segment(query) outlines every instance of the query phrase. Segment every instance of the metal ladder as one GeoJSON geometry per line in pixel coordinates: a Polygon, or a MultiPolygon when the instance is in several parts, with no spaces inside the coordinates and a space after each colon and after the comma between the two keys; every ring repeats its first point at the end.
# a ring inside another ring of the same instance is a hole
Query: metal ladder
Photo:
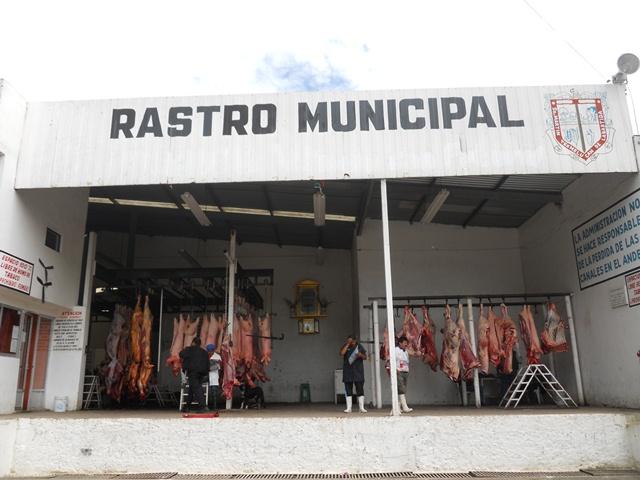
{"type": "Polygon", "coordinates": [[[83,400],[83,409],[89,409],[94,408],[101,409],[102,407],[101,397],[99,389],[99,381],[98,376],[94,375],[85,375],[84,379],[83,400]]]}
{"type": "Polygon", "coordinates": [[[522,367],[502,399],[499,406],[507,408],[511,407],[516,408],[530,385],[534,378],[538,379],[539,383],[545,390],[556,404],[561,407],[577,407],[577,405],[551,372],[545,364],[531,364],[526,367],[522,367]]]}
{"type": "Polygon", "coordinates": [[[160,387],[155,384],[150,386],[150,393],[145,401],[155,401],[160,407],[164,407],[168,404],[177,405],[178,401],[175,395],[169,390],[165,387],[160,387]]]}

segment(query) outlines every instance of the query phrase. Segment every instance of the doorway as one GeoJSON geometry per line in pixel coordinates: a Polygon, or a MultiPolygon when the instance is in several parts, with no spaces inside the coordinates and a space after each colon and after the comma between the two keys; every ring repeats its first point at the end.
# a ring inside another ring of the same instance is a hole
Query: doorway
{"type": "Polygon", "coordinates": [[[51,327],[51,320],[31,313],[25,313],[23,317],[20,339],[20,359],[16,405],[16,409],[27,410],[38,410],[44,408],[44,399],[46,372],[48,362],[51,327]]]}

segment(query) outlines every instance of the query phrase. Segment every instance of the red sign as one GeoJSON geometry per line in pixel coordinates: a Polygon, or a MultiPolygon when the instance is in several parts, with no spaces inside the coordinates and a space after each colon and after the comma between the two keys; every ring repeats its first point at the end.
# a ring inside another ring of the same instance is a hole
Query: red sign
{"type": "Polygon", "coordinates": [[[0,251],[0,285],[29,295],[31,288],[33,272],[33,264],[1,250],[0,251]]]}
{"type": "Polygon", "coordinates": [[[629,303],[629,307],[640,305],[640,270],[625,276],[625,281],[627,289],[628,299],[629,303]]]}

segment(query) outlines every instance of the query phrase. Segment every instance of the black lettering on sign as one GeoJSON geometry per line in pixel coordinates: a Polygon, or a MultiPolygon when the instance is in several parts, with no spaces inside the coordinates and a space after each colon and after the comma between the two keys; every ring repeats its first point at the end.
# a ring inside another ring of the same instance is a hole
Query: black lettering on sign
{"type": "Polygon", "coordinates": [[[138,131],[136,138],[143,138],[147,133],[151,133],[155,137],[161,137],[163,136],[158,112],[158,108],[146,108],[138,131]]]}
{"type": "Polygon", "coordinates": [[[337,132],[347,132],[355,130],[356,125],[356,118],[355,101],[347,101],[346,106],[347,114],[346,123],[342,122],[341,110],[339,101],[331,102],[331,119],[332,129],[337,132]]]}
{"type": "Polygon", "coordinates": [[[507,103],[505,95],[500,95],[497,97],[498,101],[500,121],[502,127],[524,127],[524,120],[510,120],[508,110],[507,103]]]}
{"type": "Polygon", "coordinates": [[[234,128],[239,135],[248,135],[245,127],[248,122],[248,109],[247,105],[228,105],[224,107],[223,122],[223,135],[231,135],[231,129],[234,128]],[[238,118],[234,118],[234,113],[238,113],[238,118]]]}
{"type": "Polygon", "coordinates": [[[212,136],[212,116],[213,112],[220,112],[220,106],[198,106],[197,109],[197,113],[203,113],[203,136],[212,136]]]}
{"type": "Polygon", "coordinates": [[[388,130],[397,130],[397,119],[396,104],[396,100],[390,99],[392,100],[387,100],[388,125],[388,130]]]}
{"type": "Polygon", "coordinates": [[[399,108],[400,124],[403,129],[420,129],[424,128],[426,123],[424,117],[416,116],[416,120],[411,120],[409,112],[409,108],[412,107],[418,110],[424,110],[424,100],[417,98],[412,99],[404,99],[399,102],[399,108]]]}
{"type": "Polygon", "coordinates": [[[252,132],[255,134],[268,134],[276,132],[276,106],[273,104],[255,104],[252,109],[252,132]],[[262,112],[266,113],[266,125],[262,127],[262,112]]]}
{"type": "Polygon", "coordinates": [[[383,100],[375,100],[374,103],[375,107],[372,107],[370,103],[364,99],[359,102],[360,130],[363,131],[369,131],[369,125],[371,124],[375,130],[384,130],[385,126],[384,117],[383,100]]]}
{"type": "Polygon", "coordinates": [[[135,121],[135,110],[131,109],[114,109],[112,113],[111,129],[110,138],[115,139],[120,138],[118,137],[121,130],[126,138],[133,138],[132,128],[134,127],[135,121]],[[123,116],[125,117],[123,121],[123,116]]]}
{"type": "Polygon", "coordinates": [[[489,127],[497,127],[492,117],[487,104],[483,96],[473,96],[469,114],[469,128],[476,128],[479,123],[485,123],[489,127]]]}
{"type": "Polygon", "coordinates": [[[191,118],[184,118],[187,117],[191,117],[193,113],[192,107],[174,107],[169,109],[168,117],[169,121],[168,136],[173,137],[186,137],[191,133],[192,123],[191,118]],[[182,127],[177,129],[176,126],[182,127]]]}
{"type": "Polygon", "coordinates": [[[319,102],[316,109],[315,113],[312,113],[307,103],[301,101],[298,105],[298,132],[307,132],[307,128],[308,126],[312,132],[318,125],[318,132],[327,132],[328,128],[328,117],[327,102],[319,102]]]}
{"type": "Polygon", "coordinates": [[[430,129],[439,129],[439,125],[438,108],[437,98],[428,98],[429,117],[430,121],[430,129]]]}
{"type": "Polygon", "coordinates": [[[460,97],[443,97],[441,99],[443,122],[443,128],[448,129],[452,129],[452,120],[455,120],[464,118],[466,114],[465,100],[460,97]],[[456,106],[456,110],[452,111],[452,106],[456,106]]]}

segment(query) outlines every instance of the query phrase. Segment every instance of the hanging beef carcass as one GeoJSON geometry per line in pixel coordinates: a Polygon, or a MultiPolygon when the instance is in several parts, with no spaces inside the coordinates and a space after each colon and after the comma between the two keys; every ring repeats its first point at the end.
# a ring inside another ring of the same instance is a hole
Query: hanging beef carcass
{"type": "Polygon", "coordinates": [[[129,366],[127,381],[127,389],[131,394],[135,394],[137,391],[137,385],[142,357],[140,340],[143,316],[143,313],[141,303],[141,296],[138,295],[136,304],[131,317],[130,336],[131,362],[129,366]]]}
{"type": "Polygon", "coordinates": [[[259,342],[260,350],[260,363],[266,366],[271,362],[272,351],[271,338],[264,338],[267,337],[271,337],[271,318],[269,314],[265,314],[263,317],[259,318],[258,323],[258,330],[261,337],[259,342]]]}
{"type": "Polygon", "coordinates": [[[216,350],[219,351],[220,346],[220,342],[218,340],[218,336],[220,329],[220,323],[218,319],[214,314],[210,314],[209,319],[207,333],[203,338],[205,341],[205,349],[207,344],[212,344],[216,346],[216,350]]]}
{"type": "Polygon", "coordinates": [[[510,317],[506,305],[501,304],[501,318],[497,320],[498,330],[502,344],[502,350],[504,353],[504,360],[501,367],[501,371],[506,374],[510,374],[513,369],[513,350],[518,341],[515,323],[510,317]]]}
{"type": "Polygon", "coordinates": [[[422,307],[423,317],[423,322],[420,339],[420,346],[423,362],[429,365],[433,371],[437,371],[439,361],[435,341],[435,325],[429,314],[428,308],[425,306],[422,307]]]}
{"type": "Polygon", "coordinates": [[[504,357],[504,352],[502,348],[501,332],[500,323],[499,325],[500,319],[495,314],[491,305],[489,308],[487,320],[488,320],[488,353],[490,362],[497,368],[501,363],[504,357]]]}
{"type": "Polygon", "coordinates": [[[242,345],[240,357],[241,362],[244,364],[245,368],[249,368],[253,362],[255,357],[254,350],[254,338],[253,330],[254,324],[252,314],[250,312],[245,316],[239,318],[240,330],[240,338],[239,340],[242,345]]]}
{"type": "Polygon", "coordinates": [[[123,333],[125,330],[128,334],[127,319],[131,313],[129,309],[121,305],[116,305],[114,311],[114,315],[106,342],[106,351],[108,363],[105,369],[104,375],[106,390],[106,394],[116,401],[120,401],[121,387],[121,382],[126,364],[126,354],[123,360],[119,353],[120,344],[123,340],[123,333]]]}
{"type": "Polygon", "coordinates": [[[543,353],[538,336],[533,314],[532,314],[530,305],[524,305],[522,310],[519,315],[520,328],[523,342],[527,350],[527,358],[528,364],[540,364],[540,358],[543,353]]]}
{"type": "Polygon", "coordinates": [[[178,320],[174,318],[173,325],[174,323],[174,330],[173,339],[170,351],[170,354],[166,361],[166,365],[170,367],[174,375],[177,376],[180,372],[182,364],[179,354],[184,347],[184,341],[186,326],[186,319],[181,313],[178,320]]]}
{"type": "Polygon", "coordinates": [[[405,306],[404,311],[404,318],[402,330],[402,334],[407,338],[408,342],[407,351],[410,356],[421,356],[420,347],[420,337],[422,328],[419,322],[413,313],[410,307],[405,306]]]}
{"type": "Polygon", "coordinates": [[[565,334],[566,324],[559,314],[556,306],[554,303],[548,302],[547,311],[544,328],[541,335],[542,347],[545,353],[554,352],[564,352],[568,351],[568,346],[565,334]]]}
{"type": "Polygon", "coordinates": [[[151,338],[153,319],[149,304],[149,297],[148,294],[145,298],[142,321],[141,334],[140,338],[141,346],[142,360],[137,384],[139,397],[142,401],[147,396],[148,390],[148,383],[155,365],[151,363],[151,338]]]}
{"type": "Polygon", "coordinates": [[[490,330],[489,321],[485,313],[482,303],[480,306],[478,330],[478,359],[480,364],[479,368],[482,373],[488,374],[489,370],[489,332],[490,330]]]}
{"type": "Polygon", "coordinates": [[[236,368],[235,361],[231,346],[229,336],[225,334],[220,350],[222,362],[222,374],[223,372],[222,388],[224,396],[228,400],[232,399],[233,389],[234,386],[240,384],[236,378],[236,368]]]}
{"type": "Polygon", "coordinates": [[[470,339],[464,322],[463,309],[462,305],[458,304],[457,321],[457,325],[460,330],[460,358],[462,362],[463,370],[462,376],[464,380],[470,380],[473,376],[473,369],[478,368],[480,363],[473,351],[470,339]]]}
{"type": "Polygon", "coordinates": [[[191,346],[193,339],[197,336],[198,332],[198,326],[200,318],[198,317],[192,320],[190,314],[187,318],[184,335],[184,344],[183,344],[185,348],[191,346]]]}
{"type": "Polygon", "coordinates": [[[442,332],[444,337],[440,361],[440,368],[450,380],[457,382],[460,376],[459,357],[460,339],[461,333],[458,327],[451,317],[451,309],[449,305],[446,305],[444,314],[445,324],[442,332]]]}
{"type": "Polygon", "coordinates": [[[113,388],[112,398],[120,403],[126,380],[125,372],[127,368],[130,357],[130,324],[132,315],[130,309],[126,307],[126,315],[124,310],[123,313],[125,321],[120,334],[120,339],[118,343],[117,358],[119,364],[121,365],[123,369],[119,378],[113,388]]]}
{"type": "Polygon", "coordinates": [[[206,350],[206,346],[210,343],[207,340],[210,322],[209,316],[205,313],[202,318],[199,336],[201,340],[201,348],[206,350]]]}

